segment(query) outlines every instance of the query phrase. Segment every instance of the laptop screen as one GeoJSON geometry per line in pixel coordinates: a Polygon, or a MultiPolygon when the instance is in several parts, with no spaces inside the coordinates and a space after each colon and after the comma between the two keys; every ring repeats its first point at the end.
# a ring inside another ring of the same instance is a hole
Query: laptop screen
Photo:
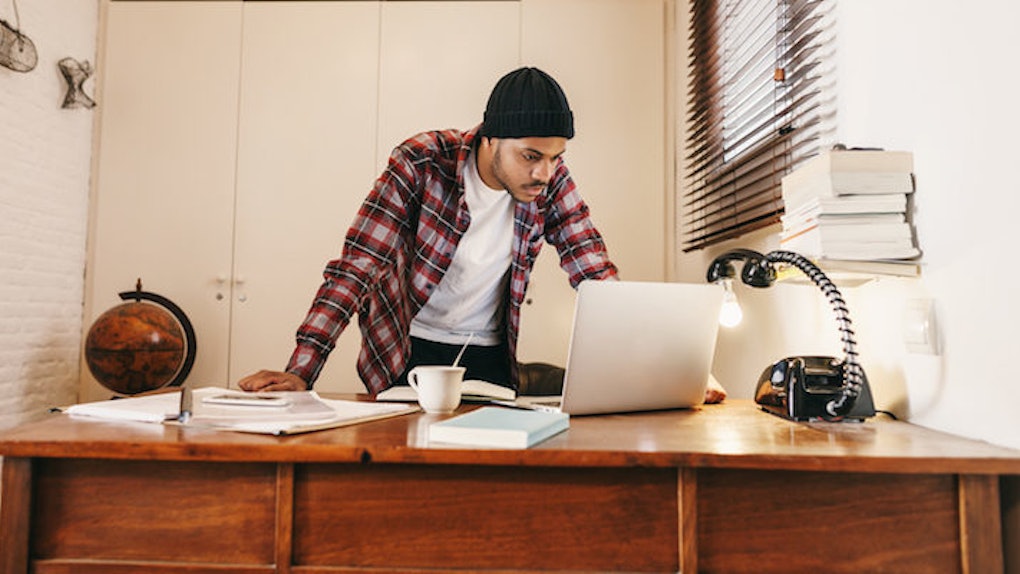
{"type": "Polygon", "coordinates": [[[719,285],[657,282],[605,281],[585,281],[578,289],[566,370],[561,410],[570,414],[592,414],[692,407],[703,403],[715,348],[723,290],[719,285]]]}

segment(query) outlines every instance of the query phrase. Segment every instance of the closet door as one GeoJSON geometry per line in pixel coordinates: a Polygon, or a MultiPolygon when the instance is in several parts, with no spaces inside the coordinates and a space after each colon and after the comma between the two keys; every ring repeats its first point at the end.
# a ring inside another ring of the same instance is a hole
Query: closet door
{"type": "MultiPolygon", "coordinates": [[[[480,121],[489,89],[503,72],[517,63],[519,2],[373,2],[245,3],[243,60],[231,356],[231,381],[260,368],[282,368],[294,346],[294,333],[312,300],[326,262],[339,254],[345,231],[396,144],[418,131],[451,127],[470,128],[480,121]]],[[[355,322],[343,333],[315,387],[321,391],[363,392],[355,367],[361,339],[355,322]]]]}
{"type": "MultiPolygon", "coordinates": [[[[668,156],[664,75],[665,65],[665,3],[661,0],[522,0],[522,60],[546,70],[562,84],[575,115],[576,136],[569,142],[565,156],[580,191],[592,210],[592,217],[605,238],[611,257],[620,268],[622,279],[658,281],[666,280],[666,245],[670,223],[666,177],[668,156]]],[[[575,295],[560,267],[554,249],[547,246],[539,257],[523,310],[519,354],[521,362],[543,361],[565,366],[575,295]]]]}
{"type": "MultiPolygon", "coordinates": [[[[308,310],[321,280],[326,262],[339,256],[345,232],[375,178],[378,60],[379,4],[374,2],[245,2],[238,159],[230,364],[230,382],[259,369],[283,370],[294,348],[294,333],[308,310]]],[[[342,335],[315,387],[320,391],[364,392],[354,366],[361,343],[356,321],[342,335]]]]}
{"type": "Polygon", "coordinates": [[[380,68],[378,169],[383,169],[392,149],[406,138],[423,131],[452,128],[467,130],[480,124],[490,91],[501,76],[519,65],[520,1],[467,2],[463,1],[419,1],[415,2],[382,2],[382,15],[380,68]]]}
{"type": "MultiPolygon", "coordinates": [[[[170,298],[182,308],[194,324],[198,337],[198,355],[189,380],[223,384],[226,378],[229,307],[227,292],[231,258],[238,77],[240,50],[241,3],[236,1],[170,2],[109,2],[104,59],[100,69],[98,154],[86,283],[85,329],[105,310],[122,302],[116,294],[133,289],[139,277],[145,289],[170,298]]],[[[96,383],[83,364],[82,400],[106,398],[112,393],[96,383]]]]}

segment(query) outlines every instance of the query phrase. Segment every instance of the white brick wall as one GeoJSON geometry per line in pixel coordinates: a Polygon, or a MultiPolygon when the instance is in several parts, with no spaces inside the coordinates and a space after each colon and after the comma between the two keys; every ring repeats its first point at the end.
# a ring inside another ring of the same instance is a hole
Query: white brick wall
{"type": "MultiPolygon", "coordinates": [[[[56,63],[65,56],[96,63],[96,41],[98,21],[98,0],[23,0],[18,3],[21,31],[32,40],[38,53],[38,64],[30,73],[19,73],[0,66],[0,430],[44,414],[49,407],[76,400],[80,357],[84,262],[85,258],[93,109],[61,109],[66,88],[56,63]]],[[[0,2],[0,18],[15,26],[12,2],[0,2]]],[[[85,83],[86,94],[94,95],[94,77],[85,83]]]]}

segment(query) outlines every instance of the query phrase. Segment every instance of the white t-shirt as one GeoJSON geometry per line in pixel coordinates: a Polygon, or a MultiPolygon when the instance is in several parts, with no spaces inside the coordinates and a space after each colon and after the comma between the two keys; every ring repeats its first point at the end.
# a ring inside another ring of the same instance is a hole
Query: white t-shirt
{"type": "Polygon", "coordinates": [[[470,336],[472,344],[485,345],[497,345],[502,339],[506,284],[511,260],[515,204],[511,195],[504,189],[492,189],[485,185],[478,172],[474,152],[468,158],[465,173],[465,196],[471,221],[454,254],[450,267],[426,304],[411,322],[410,334],[415,337],[448,344],[464,344],[470,336]]]}

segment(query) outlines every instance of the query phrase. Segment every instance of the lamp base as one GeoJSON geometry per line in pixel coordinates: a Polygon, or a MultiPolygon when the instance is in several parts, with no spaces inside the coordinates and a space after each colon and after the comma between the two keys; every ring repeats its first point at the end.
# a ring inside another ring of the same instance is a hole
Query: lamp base
{"type": "Polygon", "coordinates": [[[833,417],[825,408],[830,402],[839,398],[843,391],[845,363],[833,357],[820,356],[787,357],[766,368],[758,381],[754,400],[765,411],[793,421],[862,421],[876,414],[869,385],[862,369],[862,383],[860,391],[849,413],[841,417],[833,417]]]}

